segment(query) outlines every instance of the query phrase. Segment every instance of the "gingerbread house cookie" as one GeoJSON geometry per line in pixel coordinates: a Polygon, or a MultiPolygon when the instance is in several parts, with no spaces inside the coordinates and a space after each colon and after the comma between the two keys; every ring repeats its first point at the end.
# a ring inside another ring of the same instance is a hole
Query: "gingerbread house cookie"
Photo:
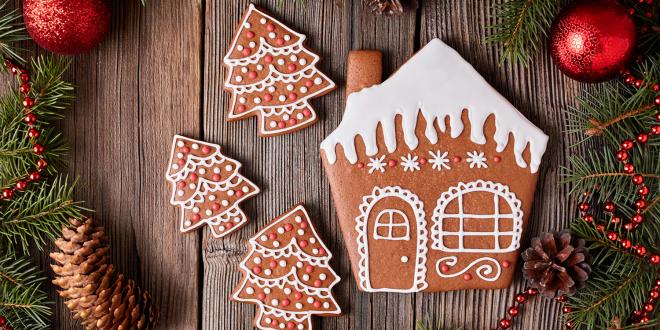
{"type": "MultiPolygon", "coordinates": [[[[442,291],[475,288],[502,288],[510,285],[519,254],[520,240],[528,220],[542,157],[549,138],[484,80],[472,66],[450,47],[435,38],[382,84],[363,89],[348,96],[345,113],[341,124],[321,143],[321,155],[331,186],[341,227],[358,285],[361,290],[395,292],[442,291]]],[[[350,73],[377,70],[359,66],[365,63],[379,63],[365,59],[368,53],[352,58],[349,64],[349,80],[364,80],[367,75],[350,73]]],[[[378,82],[366,83],[362,81],[349,86],[370,86],[378,82]]]]}

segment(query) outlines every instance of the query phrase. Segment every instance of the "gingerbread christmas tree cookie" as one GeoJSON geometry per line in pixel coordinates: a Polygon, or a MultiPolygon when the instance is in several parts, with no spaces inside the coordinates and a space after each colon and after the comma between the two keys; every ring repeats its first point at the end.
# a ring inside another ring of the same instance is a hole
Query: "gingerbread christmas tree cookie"
{"type": "Polygon", "coordinates": [[[263,11],[250,4],[238,28],[224,61],[226,68],[225,89],[232,93],[227,120],[232,121],[257,116],[259,121],[259,135],[264,136],[280,135],[304,128],[314,123],[317,119],[317,115],[309,103],[309,99],[321,96],[333,90],[336,86],[330,79],[315,67],[321,58],[305,47],[306,36],[294,31],[263,11]]]}
{"type": "Polygon", "coordinates": [[[259,188],[239,173],[240,163],[223,155],[218,145],[195,140],[181,136],[174,135],[171,156],[166,175],[166,179],[172,183],[171,205],[180,206],[180,232],[187,232],[197,228],[206,223],[210,226],[212,234],[218,238],[235,231],[247,222],[247,217],[239,207],[239,203],[259,192],[259,188]]]}
{"type": "Polygon", "coordinates": [[[510,285],[519,253],[520,239],[529,217],[542,156],[549,138],[527,119],[479,75],[477,71],[456,52],[436,38],[418,52],[391,77],[379,85],[368,72],[379,72],[380,68],[369,68],[369,64],[380,63],[379,58],[366,52],[351,54],[349,66],[349,86],[367,87],[349,95],[342,123],[321,144],[322,158],[331,186],[341,227],[358,285],[361,290],[395,292],[442,291],[472,288],[502,288],[510,285]]]}
{"type": "Polygon", "coordinates": [[[331,291],[332,287],[338,283],[340,279],[330,266],[331,253],[321,240],[313,226],[304,207],[299,205],[275,219],[249,240],[247,254],[239,266],[243,276],[232,297],[238,301],[256,304],[258,308],[254,323],[258,329],[296,329],[301,330],[312,329],[311,316],[316,315],[324,316],[339,315],[341,311],[331,291]]]}

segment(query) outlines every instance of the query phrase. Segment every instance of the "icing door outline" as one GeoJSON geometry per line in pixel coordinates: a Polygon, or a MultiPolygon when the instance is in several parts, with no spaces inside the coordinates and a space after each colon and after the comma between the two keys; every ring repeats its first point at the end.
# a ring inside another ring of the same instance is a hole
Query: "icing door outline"
{"type": "Polygon", "coordinates": [[[365,196],[359,208],[360,214],[356,219],[356,224],[358,251],[360,257],[358,275],[360,287],[365,291],[374,292],[416,292],[425,289],[428,285],[426,281],[426,267],[428,234],[422,200],[410,191],[396,186],[389,186],[384,188],[374,187],[371,195],[365,196]],[[393,278],[376,274],[390,271],[394,271],[402,275],[393,278]],[[370,257],[370,254],[392,253],[386,257],[370,257]],[[414,251],[415,255],[405,255],[405,251],[414,251]]]}

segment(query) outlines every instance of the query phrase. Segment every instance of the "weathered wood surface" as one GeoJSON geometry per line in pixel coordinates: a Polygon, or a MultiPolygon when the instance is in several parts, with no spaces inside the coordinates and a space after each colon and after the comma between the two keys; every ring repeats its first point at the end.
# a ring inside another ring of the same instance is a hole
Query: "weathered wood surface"
{"type": "MultiPolygon", "coordinates": [[[[559,166],[566,163],[569,142],[563,132],[563,111],[578,92],[578,85],[562,76],[553,66],[547,52],[541,52],[527,68],[519,65],[500,65],[496,48],[485,43],[486,25],[493,22],[490,0],[453,1],[423,0],[419,9],[396,18],[375,17],[365,11],[360,1],[309,0],[305,2],[266,0],[254,1],[309,37],[309,46],[324,56],[321,68],[341,86],[338,90],[312,102],[320,115],[320,122],[298,133],[272,138],[258,138],[255,119],[225,123],[228,95],[221,90],[225,72],[221,61],[248,0],[153,0],[143,9],[133,0],[114,1],[114,15],[111,36],[96,50],[76,58],[69,78],[78,86],[75,107],[62,126],[72,146],[70,172],[80,179],[76,196],[96,211],[95,218],[109,230],[115,264],[149,290],[161,307],[163,329],[251,329],[254,306],[230,301],[229,296],[240,277],[237,266],[245,250],[245,241],[268,221],[298,202],[303,202],[335,257],[332,264],[343,280],[334,290],[345,313],[342,317],[316,318],[316,329],[414,329],[418,320],[441,328],[490,329],[525,283],[519,279],[507,290],[477,290],[432,294],[364,294],[356,289],[318,153],[319,142],[338,125],[343,110],[346,57],[351,49],[376,49],[384,51],[384,75],[389,75],[431,38],[438,37],[454,47],[503,94],[529,118],[552,137],[541,174],[530,227],[523,240],[523,246],[540,231],[564,228],[575,209],[559,179],[559,166]],[[252,221],[240,231],[222,240],[212,240],[207,230],[185,235],[177,233],[177,211],[168,204],[169,192],[163,175],[172,137],[176,132],[221,144],[228,155],[245,163],[242,172],[264,190],[261,194],[242,205],[252,221]]],[[[559,329],[559,305],[541,300],[528,304],[513,329],[559,329]]],[[[56,329],[76,329],[76,323],[58,299],[54,322],[56,329]]]]}

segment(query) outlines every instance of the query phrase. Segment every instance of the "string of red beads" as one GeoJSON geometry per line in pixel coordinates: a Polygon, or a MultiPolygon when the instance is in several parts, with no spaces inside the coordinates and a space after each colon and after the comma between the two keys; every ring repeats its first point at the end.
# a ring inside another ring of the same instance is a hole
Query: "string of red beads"
{"type": "Polygon", "coordinates": [[[514,319],[520,314],[520,310],[524,304],[532,298],[538,295],[539,291],[534,288],[528,287],[522,292],[517,293],[514,299],[514,304],[507,309],[507,316],[499,320],[496,327],[494,330],[506,329],[510,328],[514,319]]]}
{"type": "MultiPolygon", "coordinates": [[[[22,104],[25,114],[23,122],[29,126],[27,136],[30,140],[32,144],[31,152],[38,156],[42,156],[45,151],[45,147],[37,141],[42,133],[35,127],[39,118],[31,110],[35,104],[35,100],[28,95],[31,90],[31,77],[27,70],[10,59],[5,59],[4,63],[7,69],[14,75],[18,75],[21,82],[19,87],[19,91],[22,95],[22,104]]],[[[11,186],[3,188],[0,196],[0,200],[9,200],[13,199],[15,192],[25,191],[30,183],[39,181],[41,177],[41,173],[48,165],[47,161],[43,158],[39,158],[35,164],[36,169],[28,173],[24,178],[17,181],[11,186]]]]}
{"type": "Polygon", "coordinates": [[[8,321],[5,316],[0,315],[0,329],[5,330],[14,330],[14,328],[10,325],[9,325],[8,321]]]}

